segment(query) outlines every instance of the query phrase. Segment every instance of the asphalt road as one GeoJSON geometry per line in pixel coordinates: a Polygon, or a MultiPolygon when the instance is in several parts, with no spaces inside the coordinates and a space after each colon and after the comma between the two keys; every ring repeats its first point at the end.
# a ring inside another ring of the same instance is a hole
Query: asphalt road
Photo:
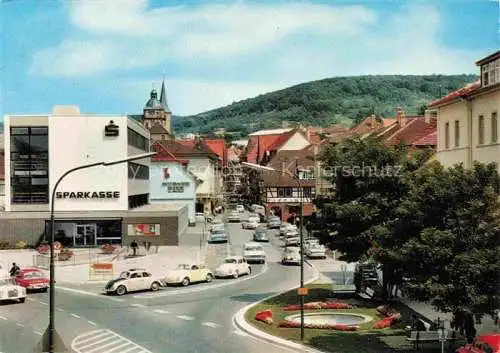
{"type": "MultiPolygon", "coordinates": [[[[282,348],[253,338],[242,333],[233,326],[232,317],[241,308],[251,303],[297,285],[300,276],[298,267],[285,267],[278,264],[281,250],[277,247],[278,243],[272,240],[271,244],[265,244],[268,260],[268,269],[260,275],[246,281],[244,276],[239,281],[227,280],[230,285],[216,286],[206,290],[194,291],[190,287],[188,292],[177,291],[174,295],[165,295],[161,292],[154,296],[139,295],[128,295],[120,298],[95,295],[84,295],[60,291],[56,292],[56,298],[58,310],[56,314],[56,328],[69,348],[73,342],[73,351],[79,353],[137,353],[141,352],[208,353],[242,352],[255,353],[263,351],[281,353],[290,352],[289,348],[282,348]]],[[[9,353],[32,352],[47,324],[48,317],[47,294],[33,294],[25,304],[16,304],[0,307],[0,352],[9,353]]],[[[243,244],[251,239],[252,230],[242,230],[240,223],[228,224],[231,237],[230,251],[233,255],[241,253],[243,244]]],[[[312,277],[312,270],[306,265],[306,280],[312,277]]],[[[263,268],[259,266],[254,266],[254,274],[263,268]]]]}

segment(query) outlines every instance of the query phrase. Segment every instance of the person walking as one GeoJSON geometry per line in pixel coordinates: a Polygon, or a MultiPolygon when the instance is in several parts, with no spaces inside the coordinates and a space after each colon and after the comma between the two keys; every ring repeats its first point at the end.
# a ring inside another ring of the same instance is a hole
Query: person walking
{"type": "Polygon", "coordinates": [[[133,240],[130,245],[132,249],[133,255],[134,256],[138,255],[137,254],[138,245],[136,241],[134,240],[133,240]]]}
{"type": "Polygon", "coordinates": [[[20,269],[18,265],[14,262],[13,264],[12,262],[12,266],[10,270],[10,276],[12,277],[16,276],[17,272],[21,270],[20,269]]]}

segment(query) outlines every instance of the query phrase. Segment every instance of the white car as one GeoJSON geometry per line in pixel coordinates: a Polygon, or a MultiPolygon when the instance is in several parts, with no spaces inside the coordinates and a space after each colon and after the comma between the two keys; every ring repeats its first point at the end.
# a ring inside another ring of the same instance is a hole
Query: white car
{"type": "Polygon", "coordinates": [[[0,262],[0,278],[6,277],[10,277],[10,274],[8,269],[3,262],[0,262]]]}
{"type": "Polygon", "coordinates": [[[160,287],[165,286],[164,281],[158,277],[151,274],[144,269],[130,269],[121,273],[118,278],[112,280],[107,283],[104,290],[108,295],[113,293],[121,296],[127,293],[132,292],[145,290],[158,291],[160,287]]]}
{"type": "Polygon", "coordinates": [[[224,224],[222,220],[220,219],[214,219],[210,225],[208,226],[208,230],[211,231],[217,229],[223,228],[224,226],[224,224]]]}
{"type": "Polygon", "coordinates": [[[263,248],[260,244],[252,242],[250,242],[245,244],[243,253],[243,257],[248,263],[253,262],[264,264],[266,260],[266,254],[263,248]]]}
{"type": "Polygon", "coordinates": [[[282,223],[280,227],[280,235],[284,236],[287,232],[291,232],[295,231],[298,232],[298,231],[296,226],[289,223],[282,223]]]}
{"type": "Polygon", "coordinates": [[[206,217],[205,217],[204,213],[198,212],[196,213],[195,214],[195,221],[198,223],[204,223],[206,221],[206,217]]]}
{"type": "Polygon", "coordinates": [[[300,245],[300,237],[296,235],[292,236],[290,236],[285,238],[285,247],[289,246],[293,246],[296,245],[296,246],[300,245]]]}
{"type": "Polygon", "coordinates": [[[236,207],[236,211],[240,212],[238,213],[243,213],[245,209],[243,205],[237,205],[236,207]]]}
{"type": "Polygon", "coordinates": [[[258,214],[252,213],[254,214],[250,214],[248,218],[248,222],[251,222],[260,223],[260,216],[258,214]]]}
{"type": "Polygon", "coordinates": [[[214,275],[205,265],[199,264],[180,264],[177,268],[169,273],[165,279],[165,281],[168,285],[179,284],[186,286],[192,283],[201,282],[210,282],[214,279],[214,275]]]}
{"type": "Polygon", "coordinates": [[[237,278],[241,275],[247,274],[251,274],[251,268],[244,258],[240,256],[232,256],[226,258],[222,264],[215,270],[215,276],[220,278],[229,277],[237,278]]]}
{"type": "Polygon", "coordinates": [[[313,238],[309,238],[304,241],[304,249],[306,249],[306,250],[310,247],[315,245],[319,245],[319,239],[313,238]]]}
{"type": "Polygon", "coordinates": [[[242,223],[242,228],[245,229],[252,229],[254,230],[258,228],[260,223],[252,221],[249,220],[242,223]]]}
{"type": "Polygon", "coordinates": [[[233,211],[229,214],[228,218],[228,222],[239,222],[241,221],[239,212],[235,211],[233,211]]]}
{"type": "Polygon", "coordinates": [[[15,279],[8,276],[2,276],[0,279],[0,302],[9,301],[17,301],[21,303],[25,302],[27,295],[27,293],[25,288],[16,284],[15,279]]]}
{"type": "Polygon", "coordinates": [[[310,244],[305,252],[305,253],[308,258],[317,258],[326,259],[326,250],[324,246],[319,244],[310,244]]]}
{"type": "Polygon", "coordinates": [[[299,265],[301,256],[300,255],[300,248],[298,247],[287,247],[284,252],[282,256],[282,260],[281,261],[283,265],[288,265],[290,264],[299,265]]]}

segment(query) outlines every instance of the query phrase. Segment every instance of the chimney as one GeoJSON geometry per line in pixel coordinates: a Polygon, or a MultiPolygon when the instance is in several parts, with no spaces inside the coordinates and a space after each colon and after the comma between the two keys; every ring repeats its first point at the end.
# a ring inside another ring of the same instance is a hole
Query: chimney
{"type": "Polygon", "coordinates": [[[404,126],[406,122],[405,113],[401,108],[402,107],[397,107],[396,112],[396,116],[397,122],[400,127],[404,126]]]}

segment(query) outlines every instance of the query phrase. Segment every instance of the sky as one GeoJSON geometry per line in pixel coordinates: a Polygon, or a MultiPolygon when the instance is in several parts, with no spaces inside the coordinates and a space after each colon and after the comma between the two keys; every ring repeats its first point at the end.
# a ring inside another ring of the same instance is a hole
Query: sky
{"type": "Polygon", "coordinates": [[[54,105],[79,105],[81,112],[99,114],[140,114],[152,88],[159,89],[163,78],[167,87],[169,106],[175,116],[195,114],[299,83],[331,77],[373,74],[445,74],[478,73],[475,61],[499,49],[499,0],[379,1],[315,1],[253,0],[249,1],[199,0],[42,0],[0,0],[1,45],[0,117],[6,114],[50,114],[54,105]]]}

